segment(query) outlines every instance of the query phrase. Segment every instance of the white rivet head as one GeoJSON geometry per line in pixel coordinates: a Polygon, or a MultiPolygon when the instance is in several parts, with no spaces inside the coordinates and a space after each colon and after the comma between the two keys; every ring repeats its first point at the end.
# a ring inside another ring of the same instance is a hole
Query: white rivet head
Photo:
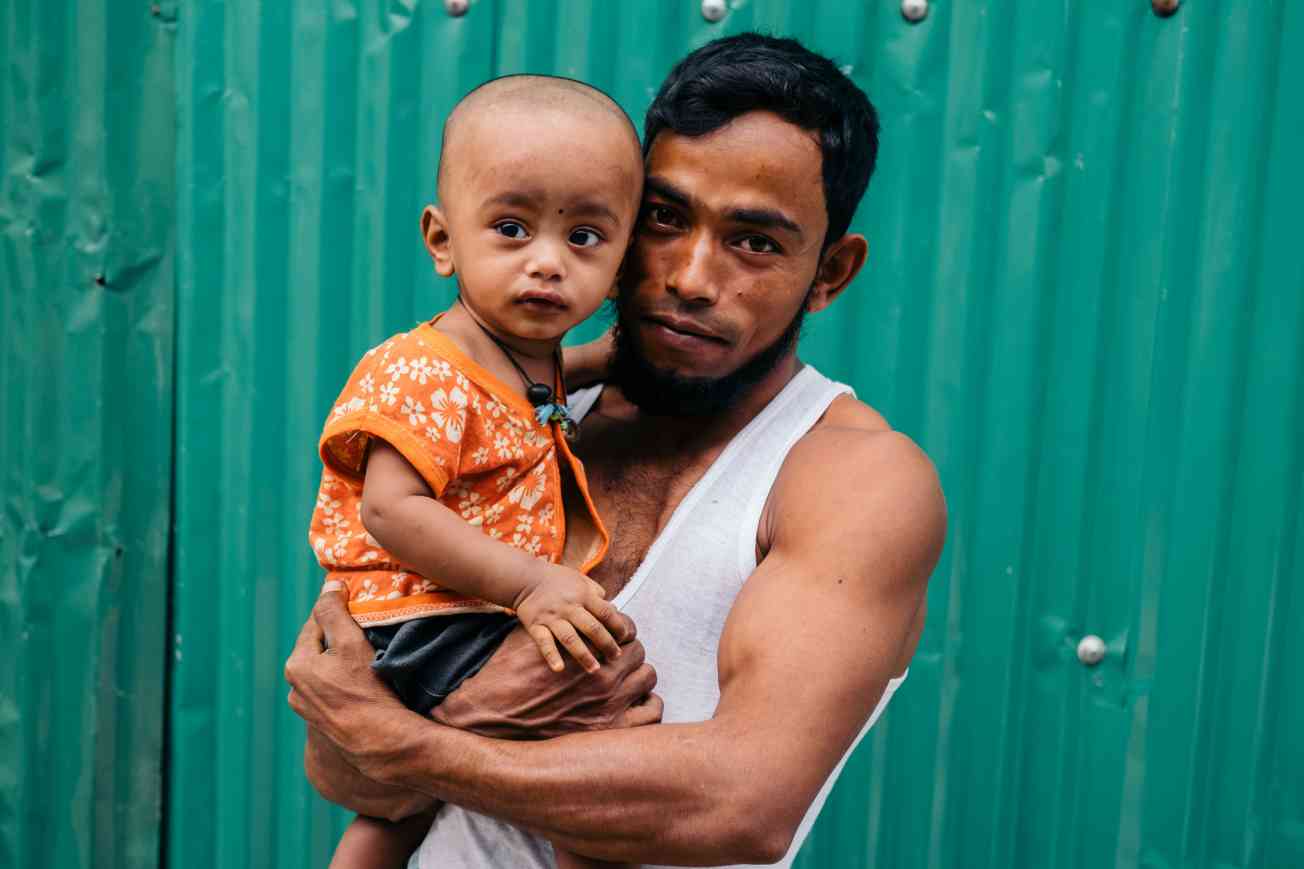
{"type": "Polygon", "coordinates": [[[1077,657],[1085,665],[1092,666],[1098,663],[1104,658],[1106,651],[1106,645],[1100,637],[1095,635],[1086,635],[1080,641],[1077,647],[1077,657]]]}
{"type": "Polygon", "coordinates": [[[465,15],[469,8],[470,0],[444,0],[444,6],[446,11],[450,16],[457,17],[465,15]]]}
{"type": "Polygon", "coordinates": [[[927,16],[929,9],[929,5],[927,0],[902,0],[901,7],[901,13],[906,20],[912,22],[917,22],[922,20],[927,16]]]}
{"type": "Polygon", "coordinates": [[[1152,0],[1152,9],[1158,15],[1164,17],[1170,16],[1176,12],[1180,5],[1180,0],[1152,0]]]}
{"type": "Polygon", "coordinates": [[[702,0],[701,7],[701,14],[708,22],[717,22],[723,19],[727,12],[727,4],[726,0],[702,0]]]}

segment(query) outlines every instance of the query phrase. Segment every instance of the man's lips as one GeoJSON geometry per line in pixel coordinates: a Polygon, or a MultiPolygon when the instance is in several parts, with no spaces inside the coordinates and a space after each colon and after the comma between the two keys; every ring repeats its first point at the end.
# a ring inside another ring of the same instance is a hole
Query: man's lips
{"type": "Polygon", "coordinates": [[[678,336],[685,336],[693,339],[724,343],[728,343],[725,339],[707,328],[690,319],[668,315],[648,315],[643,318],[648,322],[678,336]]]}

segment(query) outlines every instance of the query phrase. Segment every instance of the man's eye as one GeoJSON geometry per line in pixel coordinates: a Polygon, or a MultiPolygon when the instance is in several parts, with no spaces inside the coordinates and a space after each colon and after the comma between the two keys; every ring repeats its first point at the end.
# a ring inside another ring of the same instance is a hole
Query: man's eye
{"type": "Polygon", "coordinates": [[[655,205],[651,205],[647,212],[649,220],[656,225],[674,227],[678,225],[678,218],[674,211],[663,206],[655,205]]]}
{"type": "Polygon", "coordinates": [[[602,236],[592,229],[584,228],[573,230],[569,237],[569,242],[573,245],[580,247],[591,247],[596,245],[602,241],[602,236]]]}
{"type": "Polygon", "coordinates": [[[740,243],[744,250],[751,253],[775,253],[779,250],[777,245],[771,240],[763,236],[753,235],[742,239],[740,243]]]}
{"type": "Polygon", "coordinates": [[[512,221],[504,221],[494,226],[495,231],[504,236],[511,239],[525,239],[528,235],[526,229],[519,223],[512,221]]]}

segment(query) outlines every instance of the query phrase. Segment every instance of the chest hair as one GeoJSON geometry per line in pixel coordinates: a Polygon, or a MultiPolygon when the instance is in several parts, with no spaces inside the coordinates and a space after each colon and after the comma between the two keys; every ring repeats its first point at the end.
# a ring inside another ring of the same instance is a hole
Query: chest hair
{"type": "Polygon", "coordinates": [[[593,419],[576,450],[584,465],[594,503],[611,537],[608,555],[591,573],[591,577],[603,585],[610,599],[624,586],[643,560],[656,537],[669,521],[678,504],[709,467],[719,453],[716,449],[697,454],[658,448],[593,419]]]}

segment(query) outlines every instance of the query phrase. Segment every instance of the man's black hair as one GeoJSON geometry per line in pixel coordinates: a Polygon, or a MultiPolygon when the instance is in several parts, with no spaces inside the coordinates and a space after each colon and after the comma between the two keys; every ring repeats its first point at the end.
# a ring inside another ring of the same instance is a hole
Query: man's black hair
{"type": "Polygon", "coordinates": [[[647,111],[644,128],[644,154],[648,152],[657,135],[667,130],[690,137],[709,134],[749,111],[769,111],[803,129],[817,133],[822,153],[823,183],[828,221],[825,246],[845,235],[873,171],[877,157],[879,126],[876,110],[864,92],[828,58],[807,49],[795,40],[751,33],[720,38],[690,53],[674,67],[647,111]]]}

